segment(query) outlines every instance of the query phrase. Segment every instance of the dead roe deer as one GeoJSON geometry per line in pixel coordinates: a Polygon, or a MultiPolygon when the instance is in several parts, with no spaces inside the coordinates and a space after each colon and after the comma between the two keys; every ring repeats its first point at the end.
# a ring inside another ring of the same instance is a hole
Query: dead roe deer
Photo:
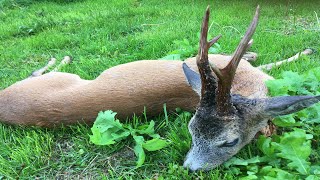
{"type": "Polygon", "coordinates": [[[148,116],[157,115],[163,111],[164,102],[168,110],[174,110],[177,106],[188,111],[197,110],[189,125],[189,130],[192,136],[192,146],[184,164],[192,170],[205,169],[210,169],[220,164],[235,154],[246,144],[251,140],[258,131],[267,125],[267,121],[278,115],[289,114],[309,106],[319,101],[319,96],[300,96],[267,98],[267,89],[264,82],[272,78],[245,60],[240,61],[243,55],[252,43],[251,39],[258,21],[259,8],[257,8],[255,17],[247,32],[241,41],[233,56],[221,55],[208,55],[208,48],[214,44],[221,36],[218,36],[207,43],[207,37],[209,13],[209,9],[207,9],[202,26],[199,53],[196,58],[190,58],[184,61],[148,60],[142,60],[116,66],[105,71],[94,80],[83,80],[78,75],[58,72],[52,72],[42,75],[43,69],[34,73],[34,77],[23,80],[14,84],[0,92],[0,121],[8,124],[27,125],[50,127],[73,124],[80,122],[91,124],[95,119],[99,111],[110,109],[118,113],[118,118],[123,119],[134,114],[141,115],[146,107],[148,116]]]}

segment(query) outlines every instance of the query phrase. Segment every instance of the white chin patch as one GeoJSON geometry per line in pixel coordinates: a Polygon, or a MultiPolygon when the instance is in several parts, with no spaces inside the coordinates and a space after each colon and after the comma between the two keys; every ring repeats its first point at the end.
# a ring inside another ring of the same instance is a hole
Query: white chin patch
{"type": "Polygon", "coordinates": [[[187,155],[187,158],[184,163],[183,165],[185,169],[186,168],[187,168],[192,171],[202,170],[206,170],[204,171],[211,169],[212,165],[209,165],[209,164],[205,162],[205,163],[200,161],[200,158],[188,157],[187,155]]]}

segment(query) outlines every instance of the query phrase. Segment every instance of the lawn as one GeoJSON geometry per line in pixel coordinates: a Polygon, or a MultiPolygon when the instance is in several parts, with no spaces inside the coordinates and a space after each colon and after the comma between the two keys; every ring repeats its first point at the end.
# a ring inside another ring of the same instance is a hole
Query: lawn
{"type": "MultiPolygon", "coordinates": [[[[61,69],[61,71],[74,73],[85,79],[93,79],[106,69],[119,64],[145,59],[158,59],[167,55],[174,50],[184,48],[178,42],[185,40],[192,48],[197,46],[201,20],[205,9],[208,4],[212,7],[210,35],[222,34],[219,44],[221,53],[232,54],[252,18],[256,5],[260,4],[261,12],[259,25],[253,38],[254,43],[250,50],[258,53],[259,57],[254,66],[278,61],[289,57],[307,48],[315,49],[315,53],[294,63],[284,65],[267,73],[277,78],[281,77],[281,72],[290,70],[301,74],[312,68],[320,66],[320,3],[315,0],[306,1],[292,0],[249,1],[223,0],[210,1],[196,0],[175,0],[167,1],[145,0],[49,0],[45,1],[19,0],[0,0],[0,89],[4,89],[12,84],[29,76],[31,72],[45,65],[50,57],[55,57],[60,60],[67,55],[73,56],[73,63],[61,69]]],[[[97,146],[89,142],[90,126],[84,125],[77,125],[55,129],[44,129],[33,127],[22,127],[0,124],[0,179],[54,179],[170,179],[238,179],[237,174],[222,166],[208,172],[191,173],[181,167],[191,141],[187,126],[192,114],[187,112],[169,113],[169,124],[165,123],[167,116],[161,115],[155,118],[157,133],[171,141],[168,147],[156,152],[147,153],[146,163],[141,167],[135,168],[135,157],[132,148],[134,143],[130,140],[126,140],[109,147],[97,146]]],[[[251,142],[236,157],[247,159],[261,154],[255,142],[251,142]]],[[[320,160],[320,155],[315,153],[313,159],[320,160]]],[[[139,118],[140,124],[145,122],[145,118],[139,118]]],[[[320,152],[320,146],[318,142],[315,148],[320,152]]],[[[186,55],[195,55],[196,50],[186,55]]]]}

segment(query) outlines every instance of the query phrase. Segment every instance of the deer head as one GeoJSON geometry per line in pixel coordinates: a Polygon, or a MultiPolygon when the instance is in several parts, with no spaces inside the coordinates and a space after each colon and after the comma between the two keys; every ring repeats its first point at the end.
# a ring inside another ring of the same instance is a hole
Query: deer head
{"type": "Polygon", "coordinates": [[[208,50],[220,37],[220,35],[207,42],[209,14],[209,6],[207,9],[203,20],[197,61],[200,77],[185,64],[183,66],[184,71],[188,81],[191,86],[200,96],[200,102],[196,111],[190,122],[188,127],[192,137],[192,146],[187,155],[183,165],[193,171],[198,170],[209,170],[221,164],[237,153],[241,148],[252,140],[258,131],[267,125],[267,121],[275,116],[289,114],[295,112],[312,105],[320,100],[320,96],[292,96],[278,97],[263,99],[251,99],[238,95],[230,94],[231,87],[237,67],[243,55],[252,43],[251,38],[257,26],[259,15],[259,5],[252,22],[233,55],[229,63],[225,68],[221,69],[208,62],[208,50]]]}

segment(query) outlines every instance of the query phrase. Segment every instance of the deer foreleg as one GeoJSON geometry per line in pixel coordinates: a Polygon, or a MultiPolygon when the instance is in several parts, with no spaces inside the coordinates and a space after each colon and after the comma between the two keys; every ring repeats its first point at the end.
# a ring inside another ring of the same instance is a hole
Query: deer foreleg
{"type": "Polygon", "coordinates": [[[56,59],[55,58],[51,58],[45,66],[33,72],[32,73],[30,77],[28,78],[40,76],[44,74],[45,72],[46,71],[56,63],[56,59]]]}
{"type": "MultiPolygon", "coordinates": [[[[44,73],[49,70],[48,69],[55,65],[56,61],[56,59],[55,58],[51,58],[45,66],[33,72],[32,73],[30,77],[28,78],[40,76],[44,74],[44,73]]],[[[72,60],[70,56],[65,56],[63,59],[51,72],[56,72],[60,70],[58,69],[60,69],[67,64],[70,64],[72,60]]]]}
{"type": "Polygon", "coordinates": [[[51,72],[56,72],[60,70],[58,69],[60,69],[64,66],[71,63],[72,62],[72,58],[69,56],[65,56],[61,62],[60,63],[60,64],[55,67],[51,72]]]}

